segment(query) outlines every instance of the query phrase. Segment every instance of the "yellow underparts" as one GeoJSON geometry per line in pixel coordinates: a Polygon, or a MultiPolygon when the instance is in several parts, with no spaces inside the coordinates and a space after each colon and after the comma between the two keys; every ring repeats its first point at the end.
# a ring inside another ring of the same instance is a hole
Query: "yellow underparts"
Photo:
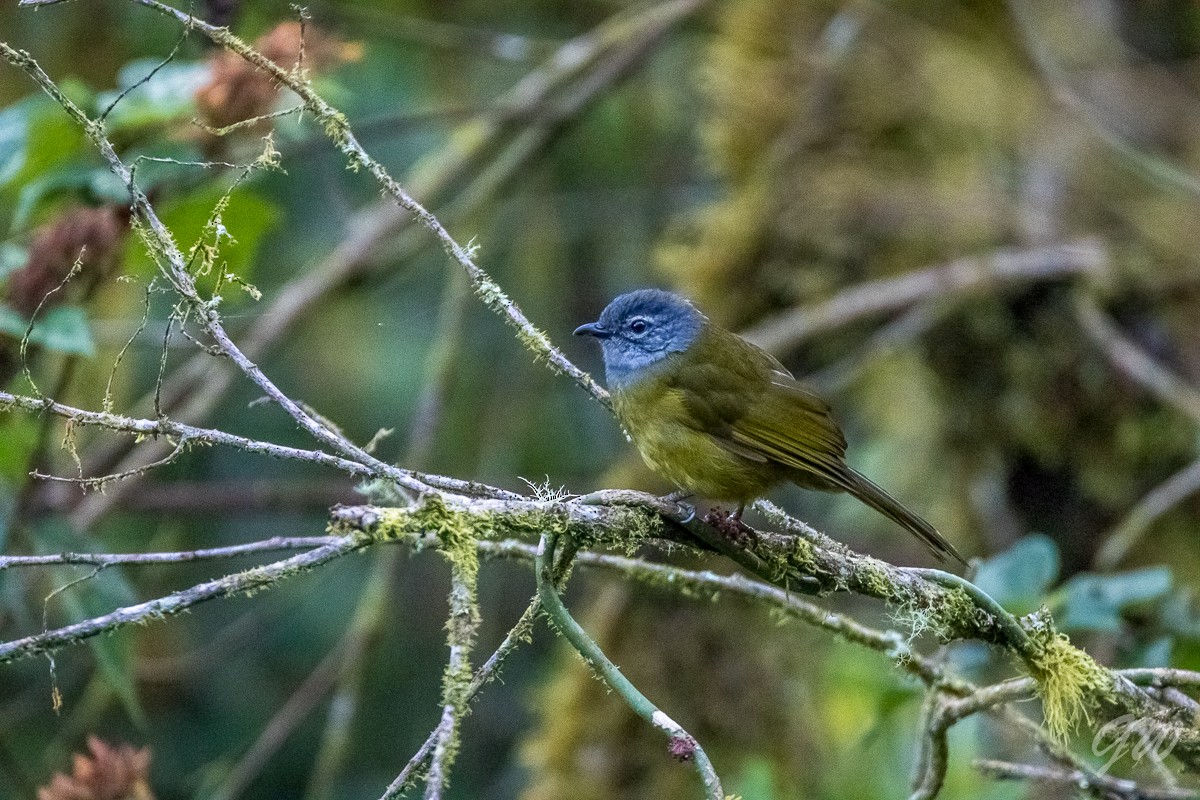
{"type": "Polygon", "coordinates": [[[771,486],[784,478],[783,471],[778,465],[753,461],[723,448],[710,436],[687,424],[689,416],[684,406],[682,391],[671,388],[663,381],[651,376],[634,385],[613,391],[614,408],[620,420],[649,467],[657,473],[683,488],[706,498],[746,503],[759,497],[771,486]]]}

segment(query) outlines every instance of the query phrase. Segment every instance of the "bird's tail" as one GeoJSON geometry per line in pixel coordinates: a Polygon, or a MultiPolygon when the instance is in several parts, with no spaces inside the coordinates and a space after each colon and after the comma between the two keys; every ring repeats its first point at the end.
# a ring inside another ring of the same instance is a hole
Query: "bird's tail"
{"type": "Polygon", "coordinates": [[[883,489],[856,471],[848,468],[845,476],[847,480],[846,490],[862,502],[886,516],[908,530],[921,540],[939,560],[946,561],[948,557],[966,565],[965,559],[931,524],[905,507],[883,489]]]}

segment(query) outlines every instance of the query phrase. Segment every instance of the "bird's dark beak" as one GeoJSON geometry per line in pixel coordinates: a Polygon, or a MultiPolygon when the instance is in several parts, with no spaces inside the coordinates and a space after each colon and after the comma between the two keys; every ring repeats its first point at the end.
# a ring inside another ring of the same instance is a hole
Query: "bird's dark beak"
{"type": "Polygon", "coordinates": [[[587,335],[592,336],[598,339],[605,339],[611,337],[611,332],[604,328],[597,322],[583,324],[574,330],[574,335],[587,335]]]}

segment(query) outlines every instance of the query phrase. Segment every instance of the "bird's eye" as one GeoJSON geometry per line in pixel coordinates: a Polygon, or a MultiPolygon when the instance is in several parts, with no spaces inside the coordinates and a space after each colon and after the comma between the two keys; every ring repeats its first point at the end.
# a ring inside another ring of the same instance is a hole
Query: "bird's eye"
{"type": "Polygon", "coordinates": [[[639,318],[631,321],[629,327],[632,332],[636,334],[642,334],[648,329],[648,323],[643,319],[639,318]]]}

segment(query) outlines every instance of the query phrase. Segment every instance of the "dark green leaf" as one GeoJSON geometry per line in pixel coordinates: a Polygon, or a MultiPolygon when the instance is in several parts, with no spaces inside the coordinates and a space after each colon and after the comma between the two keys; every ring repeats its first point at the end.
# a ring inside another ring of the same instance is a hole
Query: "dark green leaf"
{"type": "Polygon", "coordinates": [[[1063,588],[1059,599],[1064,610],[1059,617],[1060,626],[1066,630],[1090,630],[1115,632],[1121,630],[1121,612],[1131,607],[1161,598],[1169,593],[1173,582],[1171,571],[1166,567],[1156,567],[1109,575],[1086,573],[1074,576],[1063,588]]]}
{"type": "Polygon", "coordinates": [[[24,184],[18,194],[12,217],[11,224],[14,229],[20,229],[27,226],[41,202],[64,194],[77,196],[92,193],[93,187],[111,185],[104,176],[117,180],[108,169],[80,163],[71,163],[60,168],[42,173],[36,178],[24,184]]]}
{"type": "Polygon", "coordinates": [[[1041,606],[1046,592],[1059,574],[1060,562],[1057,547],[1053,541],[1041,534],[1034,534],[1018,540],[1010,549],[987,560],[979,569],[974,582],[1007,609],[1017,614],[1029,613],[1041,606]]]}
{"type": "Polygon", "coordinates": [[[47,96],[30,97],[0,113],[0,174],[0,187],[11,185],[21,186],[64,164],[85,160],[94,165],[96,157],[87,142],[83,131],[47,96]]]}

